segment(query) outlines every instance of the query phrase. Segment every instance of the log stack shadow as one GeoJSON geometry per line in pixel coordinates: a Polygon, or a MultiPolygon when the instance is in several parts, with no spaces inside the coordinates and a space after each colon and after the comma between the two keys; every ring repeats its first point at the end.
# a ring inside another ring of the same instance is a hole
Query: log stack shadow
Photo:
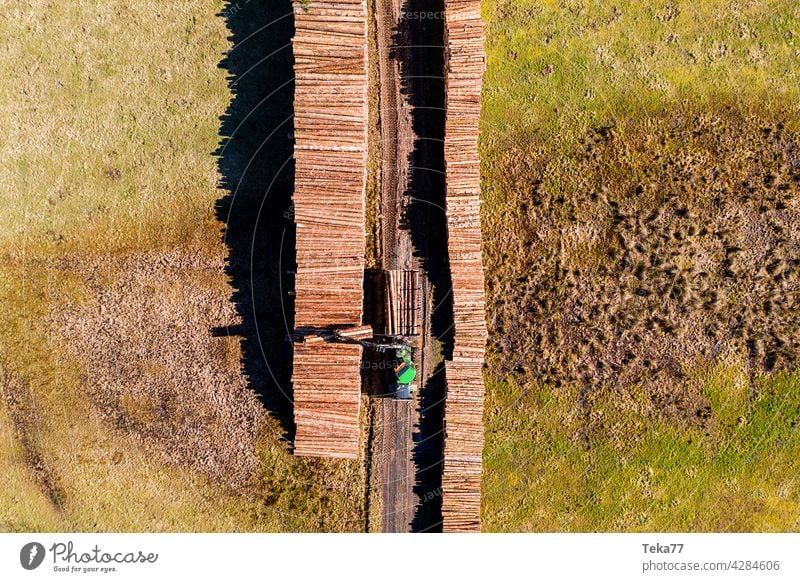
{"type": "Polygon", "coordinates": [[[242,322],[237,328],[214,328],[215,335],[233,335],[241,337],[242,367],[250,386],[259,396],[265,407],[279,420],[287,438],[293,437],[291,383],[292,351],[288,336],[293,328],[294,307],[290,293],[293,283],[288,273],[294,269],[295,239],[291,196],[294,180],[293,145],[292,141],[294,80],[291,40],[294,33],[294,19],[290,0],[272,0],[268,2],[228,2],[221,13],[230,32],[231,48],[219,66],[228,72],[233,99],[221,122],[220,132],[221,142],[217,152],[222,194],[216,205],[217,218],[224,223],[224,240],[228,250],[227,271],[233,288],[232,298],[242,322]]]}

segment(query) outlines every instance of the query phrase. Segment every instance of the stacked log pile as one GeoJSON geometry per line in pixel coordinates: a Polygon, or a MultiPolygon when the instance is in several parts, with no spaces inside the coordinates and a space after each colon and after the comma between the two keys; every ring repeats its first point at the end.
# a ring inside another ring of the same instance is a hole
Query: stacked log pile
{"type": "Polygon", "coordinates": [[[297,229],[296,315],[295,326],[323,327],[336,324],[357,326],[362,320],[365,241],[365,189],[367,129],[367,17],[365,0],[314,0],[306,4],[297,4],[295,19],[296,34],[293,42],[295,61],[295,179],[294,210],[297,229]]]}
{"type": "Polygon", "coordinates": [[[318,456],[357,459],[359,449],[360,377],[362,346],[353,344],[322,343],[318,344],[296,344],[294,355],[294,403],[296,428],[295,445],[295,454],[303,456],[318,456]]]}
{"type": "Polygon", "coordinates": [[[419,335],[419,323],[418,316],[420,309],[420,286],[419,271],[413,270],[390,270],[385,273],[386,290],[386,312],[387,316],[386,331],[387,335],[412,336],[419,335]]]}
{"type": "MultiPolygon", "coordinates": [[[[311,0],[307,2],[295,2],[295,36],[293,43],[295,62],[295,191],[293,199],[296,227],[295,327],[300,328],[356,327],[362,323],[365,240],[365,186],[367,143],[367,12],[365,0],[311,0]]],[[[296,454],[356,458],[358,452],[358,415],[360,403],[360,347],[316,344],[296,348],[293,375],[295,419],[297,427],[296,454]]]]}
{"type": "Polygon", "coordinates": [[[478,141],[482,78],[485,67],[483,40],[483,24],[480,17],[480,0],[445,0],[446,36],[446,126],[445,130],[446,208],[448,228],[448,245],[452,284],[455,333],[453,360],[446,362],[445,443],[442,488],[443,531],[480,531],[482,453],[484,440],[483,419],[484,392],[483,369],[486,339],[484,276],[482,261],[480,211],[480,176],[478,141]]]}

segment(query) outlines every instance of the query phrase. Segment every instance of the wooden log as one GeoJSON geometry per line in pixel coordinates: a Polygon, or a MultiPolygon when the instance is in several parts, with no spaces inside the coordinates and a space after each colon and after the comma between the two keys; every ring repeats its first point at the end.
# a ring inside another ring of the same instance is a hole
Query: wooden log
{"type": "Polygon", "coordinates": [[[338,330],[338,334],[343,337],[354,339],[364,338],[368,338],[372,337],[373,333],[372,326],[368,325],[364,325],[362,326],[357,326],[340,330],[338,330]]]}
{"type": "MultiPolygon", "coordinates": [[[[293,47],[295,59],[295,99],[294,110],[295,172],[294,212],[296,227],[295,325],[299,328],[342,328],[341,335],[354,338],[371,336],[371,329],[362,327],[365,241],[365,191],[367,131],[367,16],[365,0],[313,0],[306,6],[296,3],[293,47]]],[[[308,341],[296,345],[293,369],[294,403],[296,428],[295,455],[356,458],[358,454],[361,346],[308,341]]]]}
{"type": "Polygon", "coordinates": [[[446,362],[445,443],[442,485],[442,505],[443,527],[444,531],[480,531],[482,451],[484,439],[482,422],[484,393],[483,366],[486,338],[484,280],[481,249],[482,237],[480,221],[480,172],[478,146],[481,83],[484,69],[483,33],[479,0],[445,0],[445,43],[447,47],[446,80],[446,121],[445,134],[446,210],[455,331],[453,360],[446,362]]]}

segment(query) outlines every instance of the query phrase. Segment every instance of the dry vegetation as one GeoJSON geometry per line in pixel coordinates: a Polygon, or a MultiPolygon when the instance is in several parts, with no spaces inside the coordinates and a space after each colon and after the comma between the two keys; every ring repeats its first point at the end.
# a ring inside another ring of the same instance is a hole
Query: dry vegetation
{"type": "MultiPolygon", "coordinates": [[[[574,159],[572,187],[565,195],[550,196],[554,177],[545,161],[532,158],[511,177],[516,191],[528,189],[529,201],[520,203],[516,217],[514,245],[504,249],[502,260],[513,275],[492,289],[500,299],[493,313],[496,349],[507,354],[497,371],[504,375],[516,369],[542,383],[624,386],[640,382],[659,390],[664,401],[681,397],[673,388],[685,379],[685,363],[736,354],[745,356],[754,373],[796,369],[799,350],[800,237],[792,226],[800,221],[800,135],[777,126],[762,126],[757,117],[743,118],[737,113],[721,111],[700,116],[675,113],[598,131],[574,159]],[[636,143],[635,155],[628,149],[636,143]]],[[[701,409],[685,412],[700,415],[701,409]]]]}
{"type": "Polygon", "coordinates": [[[90,401],[106,423],[127,434],[135,435],[152,450],[161,451],[172,462],[191,468],[238,491],[252,484],[259,474],[258,439],[268,428],[266,413],[240,372],[238,341],[236,337],[213,337],[210,331],[216,326],[233,326],[237,319],[232,303],[219,300],[226,296],[224,281],[218,276],[223,268],[223,256],[206,257],[178,252],[104,256],[94,261],[82,257],[61,262],[50,268],[80,277],[87,295],[80,305],[60,305],[51,317],[52,343],[81,364],[81,380],[90,401]]]}
{"type": "Polygon", "coordinates": [[[595,4],[492,0],[486,4],[490,64],[486,82],[483,144],[486,251],[490,336],[483,515],[486,527],[495,530],[757,530],[796,530],[800,525],[800,482],[798,472],[800,403],[798,303],[800,292],[800,240],[794,227],[800,217],[800,115],[797,108],[798,8],[791,2],[600,2],[595,4]]]}

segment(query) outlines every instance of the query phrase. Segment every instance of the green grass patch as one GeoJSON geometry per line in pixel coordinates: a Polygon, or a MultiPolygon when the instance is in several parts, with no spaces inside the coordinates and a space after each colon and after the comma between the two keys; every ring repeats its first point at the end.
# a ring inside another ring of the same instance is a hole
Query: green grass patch
{"type": "Polygon", "coordinates": [[[751,235],[774,227],[779,234],[786,208],[794,209],[800,196],[793,170],[776,181],[768,160],[784,159],[769,142],[779,133],[789,152],[799,142],[800,8],[793,2],[609,2],[486,0],[488,70],[485,77],[481,143],[485,203],[483,213],[490,332],[483,516],[484,528],[493,531],[791,531],[800,528],[800,492],[798,482],[800,378],[796,372],[795,324],[783,330],[784,314],[776,315],[769,300],[795,313],[792,296],[782,295],[780,277],[753,284],[762,265],[792,254],[796,238],[759,238],[751,235]],[[696,238],[705,224],[716,234],[712,245],[696,238]],[[736,337],[736,320],[750,330],[748,337],[736,337]],[[695,223],[673,223],[673,217],[694,216],[695,223]]]}
{"type": "MultiPolygon", "coordinates": [[[[536,387],[524,391],[510,383],[489,382],[490,396],[487,405],[487,446],[485,454],[484,529],[496,531],[796,531],[800,514],[800,428],[800,376],[787,374],[759,381],[761,393],[747,408],[739,422],[708,427],[672,424],[647,413],[647,407],[636,406],[635,387],[627,395],[609,394],[594,400],[588,412],[579,405],[577,393],[536,387]]],[[[709,391],[725,382],[725,374],[707,379],[709,391]]]]}

